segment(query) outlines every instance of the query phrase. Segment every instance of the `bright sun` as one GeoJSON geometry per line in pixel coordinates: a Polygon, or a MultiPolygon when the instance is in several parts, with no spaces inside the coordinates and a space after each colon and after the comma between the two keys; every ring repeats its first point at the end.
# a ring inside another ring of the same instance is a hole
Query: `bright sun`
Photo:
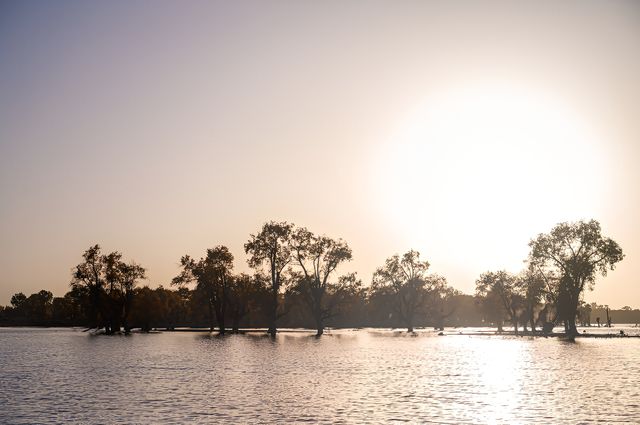
{"type": "Polygon", "coordinates": [[[473,267],[519,269],[526,254],[528,239],[558,222],[600,216],[603,193],[607,186],[607,164],[601,144],[587,123],[558,99],[518,87],[500,84],[484,84],[457,88],[429,98],[409,116],[379,153],[374,172],[374,194],[385,214],[396,229],[404,234],[408,243],[426,251],[425,255],[432,257],[440,252],[443,258],[459,258],[460,265],[473,267]]]}

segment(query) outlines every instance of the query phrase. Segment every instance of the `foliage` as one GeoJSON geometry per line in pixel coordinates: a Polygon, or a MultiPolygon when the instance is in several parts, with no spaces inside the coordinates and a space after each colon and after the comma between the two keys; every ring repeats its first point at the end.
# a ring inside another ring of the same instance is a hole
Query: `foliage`
{"type": "Polygon", "coordinates": [[[397,254],[387,259],[382,267],[378,268],[374,274],[371,287],[371,297],[388,301],[391,308],[390,317],[396,315],[407,328],[409,332],[413,332],[416,316],[420,314],[434,317],[437,313],[437,305],[445,296],[453,294],[448,286],[444,277],[436,275],[426,275],[429,265],[426,260],[421,262],[419,251],[411,250],[401,256],[397,254]]]}
{"type": "Polygon", "coordinates": [[[616,242],[609,238],[602,235],[600,225],[595,219],[587,222],[581,221],[573,223],[561,223],[557,225],[547,234],[540,234],[529,243],[531,250],[529,257],[529,263],[543,274],[557,276],[557,285],[552,290],[558,314],[558,319],[564,322],[567,332],[577,333],[575,322],[581,297],[585,289],[592,289],[598,275],[605,276],[609,270],[613,270],[616,264],[624,258],[622,250],[616,242]]]}
{"type": "Polygon", "coordinates": [[[296,228],[292,234],[291,241],[291,249],[293,257],[300,269],[298,273],[292,272],[294,284],[291,291],[300,295],[310,309],[316,325],[317,335],[322,335],[325,321],[334,315],[344,293],[348,292],[350,285],[356,285],[357,281],[354,275],[341,278],[338,284],[332,284],[330,277],[339,265],[352,259],[352,252],[346,242],[329,238],[325,236],[317,236],[305,228],[296,228]]]}

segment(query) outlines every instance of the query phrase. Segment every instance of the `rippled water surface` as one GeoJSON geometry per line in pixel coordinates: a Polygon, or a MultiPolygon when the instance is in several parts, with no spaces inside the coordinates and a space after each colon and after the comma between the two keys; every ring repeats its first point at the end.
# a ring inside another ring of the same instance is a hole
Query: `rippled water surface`
{"type": "Polygon", "coordinates": [[[336,423],[371,423],[401,421],[425,423],[640,423],[640,339],[581,339],[574,344],[556,339],[450,335],[439,337],[428,331],[414,336],[388,331],[335,331],[318,339],[306,333],[282,333],[274,340],[257,333],[219,337],[193,332],[122,336],[91,336],[76,329],[0,329],[0,423],[278,423],[289,422],[336,423]]]}

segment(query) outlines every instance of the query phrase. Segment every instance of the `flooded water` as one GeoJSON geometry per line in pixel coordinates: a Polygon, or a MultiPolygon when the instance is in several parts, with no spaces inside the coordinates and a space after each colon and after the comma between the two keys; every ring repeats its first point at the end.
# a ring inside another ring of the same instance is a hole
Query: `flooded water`
{"type": "Polygon", "coordinates": [[[423,332],[413,337],[399,332],[367,330],[335,331],[318,339],[306,333],[281,333],[273,340],[258,333],[220,337],[193,332],[104,337],[67,329],[0,329],[0,422],[10,424],[29,423],[285,423],[376,423],[398,421],[426,423],[638,423],[640,419],[640,339],[580,339],[574,344],[556,339],[450,335],[437,337],[434,332],[423,332]]]}

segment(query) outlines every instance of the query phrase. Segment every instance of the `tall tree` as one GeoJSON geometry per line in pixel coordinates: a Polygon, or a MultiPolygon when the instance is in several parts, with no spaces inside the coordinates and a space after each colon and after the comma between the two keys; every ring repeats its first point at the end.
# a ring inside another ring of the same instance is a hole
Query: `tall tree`
{"type": "Polygon", "coordinates": [[[592,289],[598,275],[606,276],[608,270],[613,270],[616,264],[624,258],[622,250],[615,241],[602,235],[599,222],[592,220],[587,222],[581,221],[570,223],[566,222],[558,224],[548,234],[540,234],[529,242],[530,249],[529,262],[541,270],[556,272],[560,277],[557,293],[557,301],[558,319],[564,322],[566,334],[574,335],[578,333],[575,322],[581,297],[585,289],[592,289]]]}
{"type": "Polygon", "coordinates": [[[258,269],[266,264],[267,266],[271,281],[271,302],[269,308],[269,322],[268,333],[274,337],[276,334],[276,325],[278,317],[278,304],[280,292],[283,286],[283,272],[292,259],[291,250],[291,237],[293,230],[293,224],[285,222],[276,222],[272,221],[264,224],[260,232],[255,235],[250,235],[249,241],[244,245],[245,251],[249,255],[248,264],[252,267],[258,269]]]}
{"type": "Polygon", "coordinates": [[[331,283],[329,279],[332,274],[340,264],[352,260],[352,251],[344,240],[336,240],[323,236],[317,236],[305,228],[296,228],[292,235],[291,242],[293,257],[301,269],[301,273],[296,280],[295,285],[296,290],[300,293],[310,309],[315,322],[318,336],[323,334],[325,320],[332,316],[335,303],[327,304],[327,293],[330,289],[331,283]]]}
{"type": "Polygon", "coordinates": [[[85,251],[83,255],[83,262],[75,267],[71,284],[73,293],[78,301],[86,299],[82,294],[86,294],[89,300],[88,313],[90,327],[100,328],[104,327],[107,334],[111,334],[120,331],[121,323],[125,322],[125,331],[129,331],[126,321],[132,291],[138,280],[145,278],[145,269],[141,266],[134,263],[127,264],[122,261],[122,254],[116,251],[103,256],[99,245],[94,245],[85,251]]]}
{"type": "Polygon", "coordinates": [[[112,332],[105,324],[104,316],[105,302],[105,281],[104,274],[105,266],[103,257],[100,246],[97,244],[88,248],[83,255],[83,262],[77,265],[73,271],[72,279],[71,283],[72,289],[78,288],[76,292],[82,292],[81,288],[85,288],[89,299],[88,313],[89,327],[99,328],[106,326],[107,333],[112,332]]]}
{"type": "Polygon", "coordinates": [[[444,330],[445,320],[455,312],[458,306],[455,301],[461,294],[460,292],[448,285],[445,277],[436,274],[426,275],[427,303],[427,318],[434,327],[439,330],[444,330]]]}
{"type": "Polygon", "coordinates": [[[206,256],[197,261],[186,255],[181,258],[182,272],[172,280],[172,284],[182,286],[196,282],[196,294],[202,296],[207,306],[210,328],[212,332],[214,328],[214,314],[220,334],[224,334],[226,330],[225,323],[226,309],[228,304],[228,294],[231,283],[231,274],[233,267],[233,256],[226,246],[221,245],[207,250],[206,256]]]}
{"type": "Polygon", "coordinates": [[[518,275],[516,282],[517,292],[523,296],[524,304],[524,315],[525,319],[523,322],[524,331],[527,332],[527,320],[530,324],[532,333],[536,333],[536,325],[535,312],[545,292],[546,282],[543,275],[534,268],[533,267],[529,267],[518,275]]]}
{"type": "Polygon", "coordinates": [[[129,317],[131,313],[131,308],[136,286],[138,280],[146,279],[146,269],[133,261],[129,263],[120,262],[118,266],[119,272],[119,278],[118,282],[119,288],[119,292],[121,299],[121,307],[122,321],[126,334],[130,331],[129,317]]]}
{"type": "Polygon", "coordinates": [[[396,254],[385,261],[385,265],[377,269],[373,277],[371,290],[374,295],[388,296],[391,300],[393,312],[406,326],[408,332],[413,332],[416,314],[430,315],[429,308],[433,308],[430,302],[433,298],[433,294],[445,288],[441,285],[442,279],[436,276],[426,276],[430,264],[426,261],[421,261],[419,252],[411,249],[401,257],[396,254]]]}
{"type": "Polygon", "coordinates": [[[522,298],[518,293],[517,279],[513,275],[503,270],[496,272],[484,272],[476,282],[476,295],[483,297],[496,297],[499,302],[500,307],[508,316],[513,325],[515,334],[518,335],[518,314],[522,304],[522,298]]]}

